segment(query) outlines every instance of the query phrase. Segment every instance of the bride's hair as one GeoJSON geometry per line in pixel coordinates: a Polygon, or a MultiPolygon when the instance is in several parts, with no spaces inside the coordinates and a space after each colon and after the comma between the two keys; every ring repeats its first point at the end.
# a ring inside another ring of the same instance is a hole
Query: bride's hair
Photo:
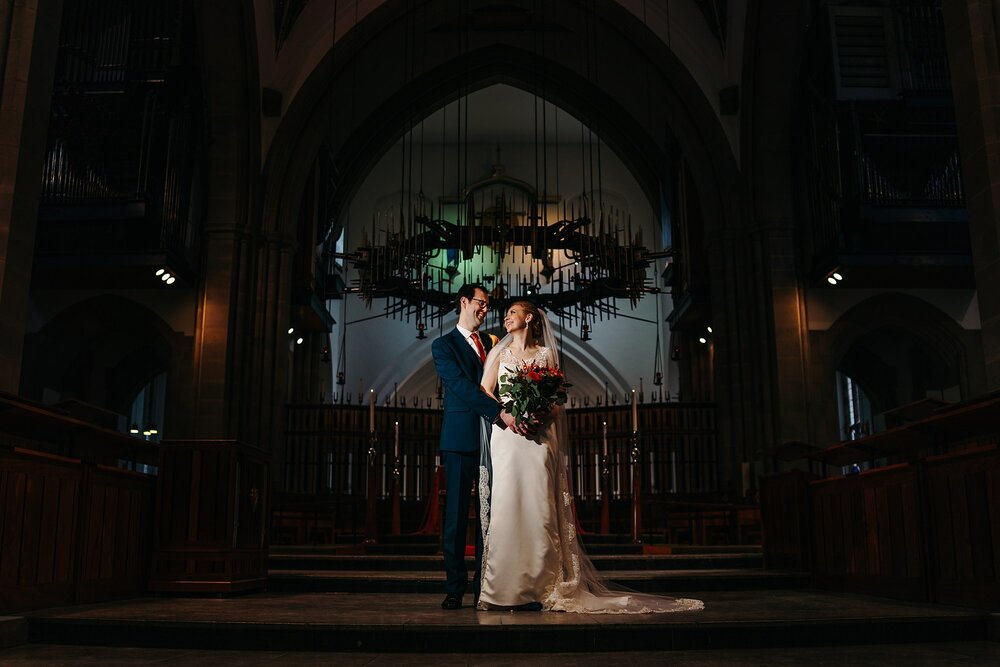
{"type": "Polygon", "coordinates": [[[522,307],[526,314],[532,314],[532,319],[528,324],[529,330],[535,342],[541,344],[543,341],[544,330],[543,332],[543,320],[537,307],[534,303],[526,300],[517,300],[511,305],[517,305],[522,307]]]}

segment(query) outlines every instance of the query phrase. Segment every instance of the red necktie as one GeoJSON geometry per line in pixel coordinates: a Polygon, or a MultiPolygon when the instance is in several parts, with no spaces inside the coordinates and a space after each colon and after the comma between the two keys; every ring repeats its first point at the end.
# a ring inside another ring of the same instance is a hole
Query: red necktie
{"type": "Polygon", "coordinates": [[[471,335],[471,338],[475,344],[479,356],[482,363],[485,363],[486,357],[486,353],[479,336],[477,332],[473,332],[471,335]]]}

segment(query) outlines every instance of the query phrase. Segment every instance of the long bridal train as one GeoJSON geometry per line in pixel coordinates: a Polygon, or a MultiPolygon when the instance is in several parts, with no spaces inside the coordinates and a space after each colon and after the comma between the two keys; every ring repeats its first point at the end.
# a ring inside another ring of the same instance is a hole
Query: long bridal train
{"type": "MultiPolygon", "coordinates": [[[[703,601],[632,592],[625,589],[615,590],[599,575],[578,541],[565,470],[566,418],[559,408],[552,423],[532,440],[499,427],[483,424],[479,495],[484,543],[479,610],[506,609],[539,602],[543,610],[585,613],[660,613],[702,610],[703,601]]],[[[520,363],[508,349],[511,337],[507,336],[491,353],[485,364],[499,363],[501,372],[513,372],[520,363]]],[[[539,349],[533,360],[540,365],[555,365],[550,330],[545,321],[546,346],[539,349]]]]}

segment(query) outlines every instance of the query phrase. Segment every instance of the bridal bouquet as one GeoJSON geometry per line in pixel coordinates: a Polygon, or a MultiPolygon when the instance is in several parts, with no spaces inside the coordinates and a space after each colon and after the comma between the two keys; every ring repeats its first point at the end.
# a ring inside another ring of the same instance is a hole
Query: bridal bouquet
{"type": "Polygon", "coordinates": [[[500,376],[500,393],[504,398],[502,407],[515,417],[517,425],[534,417],[541,417],[548,414],[554,406],[564,404],[567,399],[566,389],[572,385],[566,383],[563,371],[559,368],[540,366],[535,363],[527,363],[520,367],[516,373],[505,373],[500,376]]]}

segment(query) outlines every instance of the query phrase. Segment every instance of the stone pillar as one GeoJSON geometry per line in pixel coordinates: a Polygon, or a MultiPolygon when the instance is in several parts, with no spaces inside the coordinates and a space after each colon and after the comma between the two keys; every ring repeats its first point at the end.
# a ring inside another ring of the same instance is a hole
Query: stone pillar
{"type": "Polygon", "coordinates": [[[764,246],[753,231],[734,233],[721,233],[708,241],[715,374],[715,392],[718,409],[718,425],[720,489],[728,491],[732,497],[740,494],[742,476],[741,463],[754,460],[756,450],[773,444],[777,395],[773,375],[773,346],[770,299],[766,287],[766,254],[764,246]]]}
{"type": "Polygon", "coordinates": [[[240,347],[246,343],[246,335],[240,335],[239,330],[245,327],[246,314],[241,303],[241,283],[245,283],[248,239],[245,233],[234,229],[207,228],[203,235],[203,279],[200,296],[194,365],[196,373],[193,429],[196,438],[240,438],[240,393],[247,390],[241,383],[240,347]]]}
{"type": "Polygon", "coordinates": [[[291,373],[288,350],[289,337],[287,331],[290,321],[290,302],[293,246],[292,240],[279,234],[266,234],[258,252],[258,271],[254,279],[256,298],[253,304],[253,336],[255,343],[248,364],[253,380],[253,390],[243,405],[243,420],[249,427],[248,436],[272,454],[272,461],[280,461],[280,452],[283,447],[285,427],[284,423],[285,405],[291,400],[292,392],[288,385],[291,373]]]}
{"type": "MultiPolygon", "coordinates": [[[[805,305],[805,291],[797,272],[797,245],[794,230],[790,224],[766,224],[761,226],[764,249],[765,288],[770,304],[770,322],[774,361],[774,408],[776,415],[774,442],[764,444],[770,446],[793,440],[808,442],[810,435],[809,425],[811,420],[807,378],[808,334],[805,305]]],[[[834,404],[811,407],[821,413],[836,409],[834,404]]],[[[833,384],[832,375],[828,383],[833,384]]]]}
{"type": "Polygon", "coordinates": [[[40,191],[42,166],[45,150],[62,12],[62,0],[18,0],[4,3],[0,12],[0,390],[14,393],[18,392],[40,191]]]}
{"type": "Polygon", "coordinates": [[[796,252],[793,232],[788,226],[760,224],[756,230],[720,235],[709,242],[713,338],[715,361],[715,393],[719,411],[720,487],[736,494],[745,491],[742,464],[756,465],[761,451],[787,440],[805,440],[808,436],[808,412],[805,369],[806,342],[801,287],[795,270],[796,252]]]}
{"type": "Polygon", "coordinates": [[[1000,39],[1000,3],[995,0],[950,0],[942,3],[956,114],[965,193],[982,328],[987,390],[1000,389],[1000,39]]]}

